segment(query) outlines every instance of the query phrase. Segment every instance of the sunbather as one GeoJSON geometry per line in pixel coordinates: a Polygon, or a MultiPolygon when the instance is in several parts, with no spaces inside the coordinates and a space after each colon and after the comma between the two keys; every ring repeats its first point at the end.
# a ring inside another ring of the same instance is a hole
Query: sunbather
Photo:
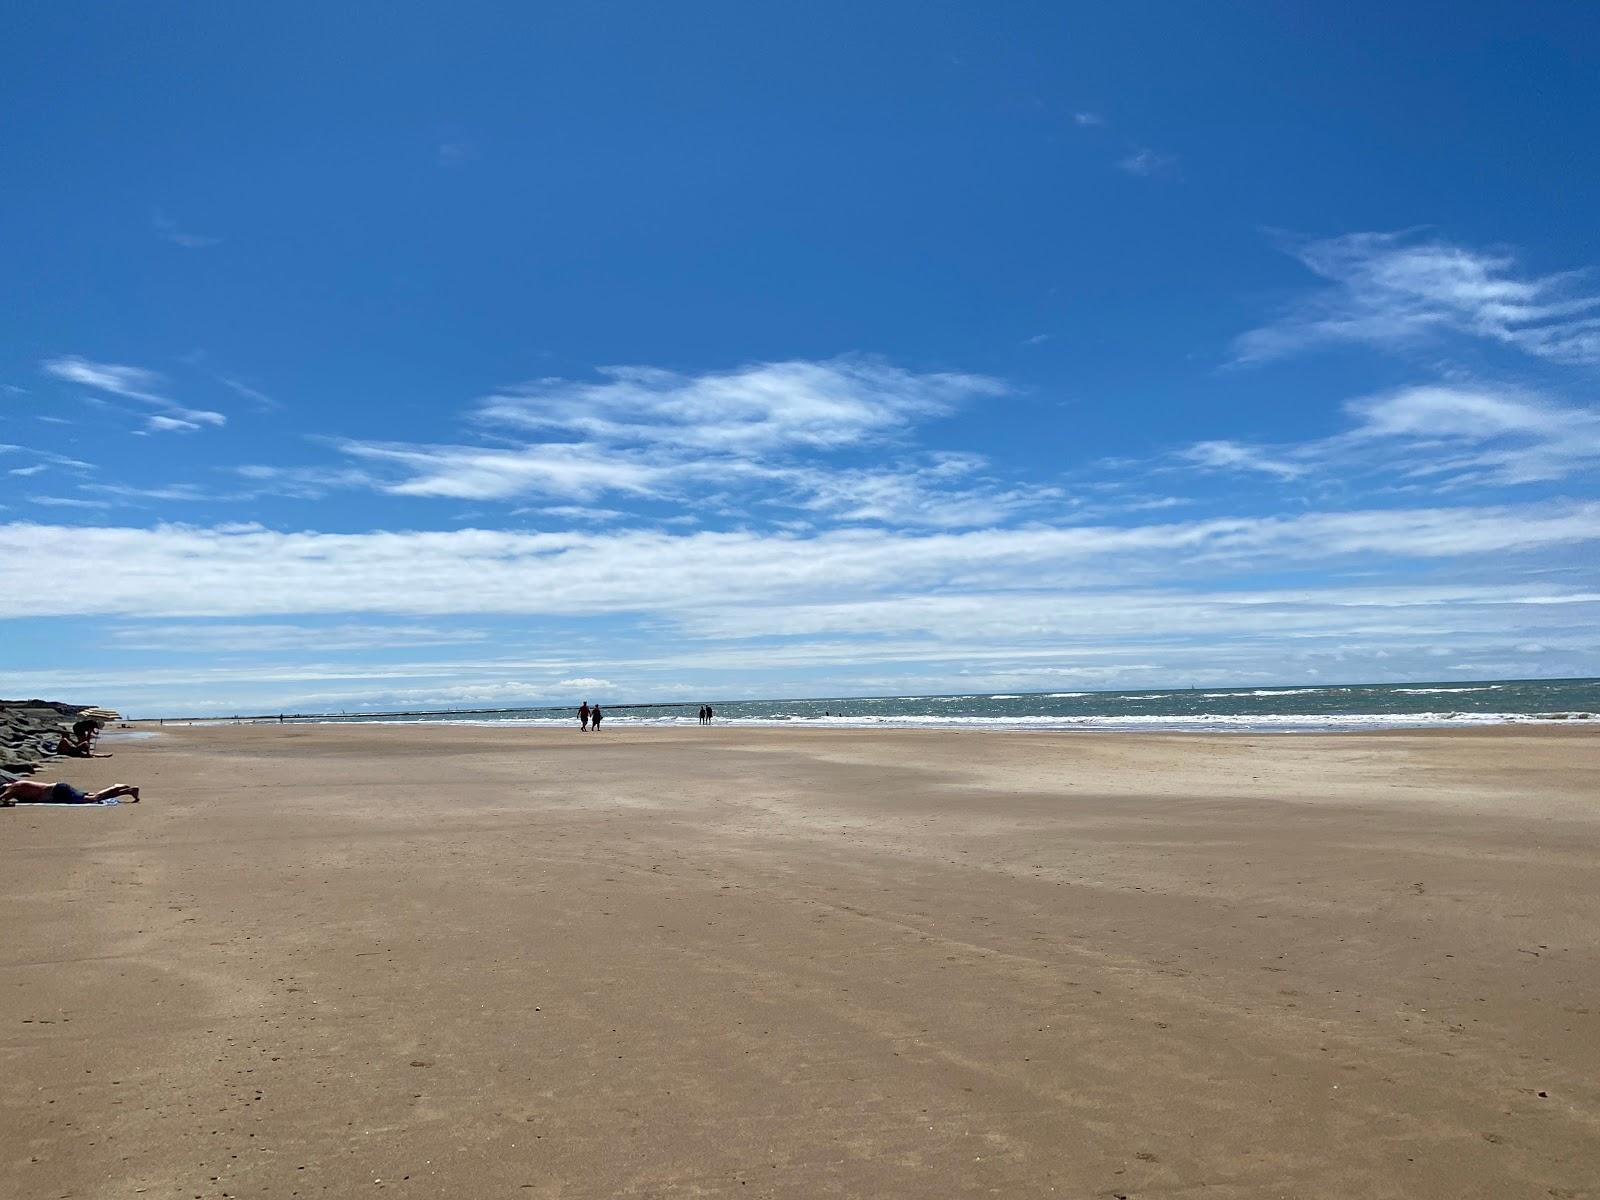
{"type": "Polygon", "coordinates": [[[71,734],[62,733],[55,749],[56,754],[64,756],[83,758],[106,758],[111,757],[111,753],[97,753],[93,751],[91,742],[88,735],[76,740],[71,734]]]}
{"type": "Polygon", "coordinates": [[[127,796],[132,804],[140,801],[139,787],[121,784],[87,793],[67,783],[29,780],[17,780],[0,788],[0,808],[21,804],[98,804],[105,800],[127,796]]]}

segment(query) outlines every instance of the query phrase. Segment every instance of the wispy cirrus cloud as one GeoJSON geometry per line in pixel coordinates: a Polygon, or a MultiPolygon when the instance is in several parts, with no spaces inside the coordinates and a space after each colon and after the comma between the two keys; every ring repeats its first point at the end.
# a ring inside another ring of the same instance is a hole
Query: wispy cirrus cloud
{"type": "Polygon", "coordinates": [[[173,416],[162,414],[154,414],[145,417],[146,427],[141,433],[177,432],[192,432],[201,428],[201,423],[191,419],[187,416],[173,416]]]}
{"type": "Polygon", "coordinates": [[[1236,361],[1247,364],[1263,362],[1330,345],[1355,343],[1393,349],[1415,345],[1449,334],[1485,339],[1552,362],[1575,364],[1600,363],[1600,296],[1578,271],[1538,275],[1522,269],[1515,255],[1503,250],[1480,250],[1403,231],[1355,233],[1331,238],[1287,241],[1285,249],[1325,283],[1275,321],[1247,332],[1235,341],[1236,361]]]}
{"type": "Polygon", "coordinates": [[[165,653],[206,654],[256,654],[292,651],[327,653],[378,649],[475,644],[486,642],[490,635],[482,629],[417,625],[413,623],[310,625],[253,622],[246,624],[222,623],[142,624],[122,626],[109,631],[109,640],[120,649],[165,653]]]}
{"type": "Polygon", "coordinates": [[[93,464],[77,458],[61,454],[54,451],[16,444],[0,444],[0,453],[18,453],[34,458],[37,464],[67,468],[75,471],[92,470],[93,464]]]}
{"type": "Polygon", "coordinates": [[[47,507],[85,509],[102,509],[114,507],[109,501],[96,500],[48,495],[31,495],[27,497],[29,503],[47,507]]]}
{"type": "Polygon", "coordinates": [[[217,381],[230,390],[249,401],[262,411],[275,411],[283,407],[273,397],[230,376],[218,374],[214,376],[217,381]]]}
{"type": "Polygon", "coordinates": [[[146,433],[167,432],[195,432],[206,426],[219,427],[226,424],[226,417],[219,412],[187,408],[162,393],[167,380],[161,374],[139,367],[99,362],[73,355],[44,360],[39,367],[48,376],[107,395],[133,400],[158,409],[156,413],[142,415],[146,433]]]}
{"type": "Polygon", "coordinates": [[[222,498],[193,484],[179,483],[149,486],[89,483],[82,485],[81,490],[104,496],[125,500],[203,501],[222,498]]]}
{"type": "Polygon", "coordinates": [[[221,244],[223,238],[198,234],[181,229],[176,221],[162,211],[158,210],[152,214],[152,225],[159,237],[166,241],[187,249],[205,249],[221,244]]]}
{"type": "Polygon", "coordinates": [[[1336,477],[1347,481],[1380,474],[1393,483],[1453,489],[1474,485],[1504,487],[1566,480],[1600,469],[1600,411],[1558,402],[1516,387],[1454,383],[1410,386],[1352,400],[1343,407],[1351,426],[1330,437],[1297,443],[1255,444],[1233,441],[1205,441],[1178,451],[1178,460],[1209,470],[1266,474],[1287,482],[1336,477]]]}
{"type": "Polygon", "coordinates": [[[885,439],[915,421],[947,414],[960,404],[976,398],[1004,396],[1008,388],[997,379],[969,373],[913,372],[871,358],[845,358],[823,361],[786,361],[692,375],[651,367],[603,367],[596,382],[543,379],[489,397],[479,405],[478,420],[497,427],[558,431],[577,438],[613,444],[662,443],[712,452],[765,452],[790,449],[832,449],[885,439]]]}
{"type": "Polygon", "coordinates": [[[1159,152],[1146,147],[1135,147],[1115,163],[1118,169],[1133,176],[1147,178],[1169,178],[1178,174],[1179,156],[1159,152]]]}
{"type": "Polygon", "coordinates": [[[1007,387],[991,377],[965,373],[913,372],[872,358],[761,363],[729,371],[689,374],[648,367],[605,368],[595,380],[542,379],[488,396],[474,407],[471,423],[495,445],[417,444],[347,439],[336,446],[361,464],[363,482],[395,495],[476,500],[520,500],[529,497],[591,503],[601,497],[725,504],[779,506],[835,515],[840,519],[924,526],[989,522],[1059,495],[1048,487],[1026,490],[980,475],[971,456],[903,450],[890,465],[856,466],[848,457],[906,447],[914,427],[973,402],[1007,395],[1007,387]]]}
{"type": "Polygon", "coordinates": [[[1213,440],[1196,443],[1179,452],[1178,457],[1201,468],[1223,471],[1257,472],[1285,480],[1298,479],[1309,472],[1309,466],[1282,458],[1276,458],[1258,448],[1228,440],[1213,440]]]}
{"type": "Polygon", "coordinates": [[[987,463],[978,455],[946,453],[909,458],[889,467],[839,470],[798,469],[782,477],[797,489],[796,506],[845,522],[870,522],[903,528],[957,528],[999,525],[1022,513],[1056,504],[1066,496],[1061,488],[1043,485],[1017,486],[983,476],[987,463]]]}
{"type": "Polygon", "coordinates": [[[962,678],[1023,688],[1131,686],[1190,674],[1272,682],[1336,673],[1344,681],[1376,678],[1434,678],[1489,662],[1516,662],[1521,672],[1600,661],[1593,632],[1600,592],[1545,572],[1550,551],[1600,541],[1600,504],[1550,504],[1347,512],[1110,527],[921,534],[859,529],[811,535],[609,533],[512,534],[486,530],[361,534],[283,533],[252,527],[123,529],[0,524],[0,615],[112,614],[140,619],[113,629],[108,647],[160,653],[163,664],[12,673],[25,687],[112,696],[120,706],[242,709],[246,695],[265,707],[460,701],[497,693],[521,703],[589,687],[613,687],[635,698],[700,697],[711,680],[721,694],[782,694],[803,671],[815,694],[960,688],[962,678]],[[524,627],[526,647],[465,625],[418,622],[422,614],[564,617],[574,612],[610,618],[600,644],[576,636],[556,647],[524,627]],[[68,538],[85,573],[115,572],[120,586],[40,597],[30,586],[68,538]],[[459,632],[471,659],[360,657],[391,646],[451,645],[459,632]],[[1405,562],[1408,583],[1377,583],[1368,577],[1375,563],[1405,562]],[[364,619],[326,625],[311,614],[365,614],[364,619]]]}
{"type": "Polygon", "coordinates": [[[609,493],[649,496],[661,494],[667,479],[686,474],[639,452],[587,443],[542,443],[511,449],[447,445],[427,445],[348,441],[338,444],[346,454],[379,467],[400,468],[401,476],[378,485],[381,490],[397,495],[498,501],[533,494],[578,499],[609,493]]]}
{"type": "Polygon", "coordinates": [[[459,167],[474,161],[478,156],[477,148],[473,143],[462,140],[447,140],[439,143],[436,148],[436,161],[439,166],[447,168],[459,167]]]}
{"type": "Polygon", "coordinates": [[[1367,442],[1390,441],[1398,444],[1410,462],[1407,472],[1413,476],[1442,476],[1454,484],[1479,483],[1511,485],[1562,480],[1600,468],[1600,411],[1548,401],[1534,393],[1519,390],[1437,385],[1408,388],[1351,403],[1347,408],[1360,422],[1349,439],[1367,442]]]}
{"type": "Polygon", "coordinates": [[[839,529],[804,537],[750,532],[671,534],[654,531],[525,533],[472,529],[445,532],[283,533],[257,527],[62,528],[25,523],[0,524],[0,616],[115,613],[144,616],[229,616],[322,613],[675,613],[703,609],[707,597],[754,608],[848,598],[851,602],[953,589],[970,593],[1016,590],[1065,593],[1140,582],[1169,586],[1213,572],[1276,571],[1313,564],[1325,570],[1353,562],[1469,560],[1493,555],[1500,570],[1509,556],[1600,541],[1600,502],[1315,512],[1293,517],[1245,517],[1127,526],[1047,526],[915,534],[891,530],[839,529]],[[29,583],[54,562],[67,539],[82,571],[115,573],[119,587],[41,596],[29,583]]]}
{"type": "Polygon", "coordinates": [[[40,367],[47,375],[99,391],[156,404],[167,404],[167,399],[156,391],[164,382],[162,375],[145,369],[124,365],[95,362],[78,356],[67,356],[44,361],[40,367]]]}
{"type": "Polygon", "coordinates": [[[260,495],[277,495],[300,499],[320,499],[334,492],[345,489],[378,487],[378,482],[369,471],[350,467],[307,467],[248,464],[232,468],[232,473],[247,481],[245,496],[250,499],[260,495]]]}

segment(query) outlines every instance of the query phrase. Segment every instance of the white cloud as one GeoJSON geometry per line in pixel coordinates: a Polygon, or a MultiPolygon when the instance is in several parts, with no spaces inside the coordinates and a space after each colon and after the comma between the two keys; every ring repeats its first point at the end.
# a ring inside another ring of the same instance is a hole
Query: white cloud
{"type": "Polygon", "coordinates": [[[1530,397],[1482,389],[1435,385],[1412,387],[1352,403],[1348,408],[1362,419],[1361,435],[1374,437],[1455,438],[1486,440],[1509,434],[1546,437],[1569,435],[1580,422],[1600,429],[1600,419],[1593,414],[1539,403],[1530,397]]]}
{"type": "Polygon", "coordinates": [[[848,519],[931,525],[988,523],[1058,494],[1047,488],[1028,492],[987,481],[950,488],[967,456],[932,453],[892,467],[852,468],[825,461],[827,456],[904,442],[914,422],[945,415],[963,403],[1005,395],[1006,387],[989,377],[955,373],[917,373],[862,357],[818,362],[787,361],[692,376],[643,366],[606,369],[597,383],[548,378],[488,397],[476,409],[476,421],[502,437],[538,438],[510,446],[424,445],[354,440],[338,444],[342,452],[369,465],[372,473],[358,480],[393,494],[475,500],[509,500],[532,496],[588,503],[602,496],[687,502],[716,511],[746,510],[754,503],[842,513],[848,519]]]}
{"type": "Polygon", "coordinates": [[[219,374],[215,376],[217,381],[238,395],[252,402],[262,411],[276,411],[282,407],[275,399],[259,390],[231,377],[219,374]]]}
{"type": "Polygon", "coordinates": [[[629,514],[620,510],[604,508],[591,505],[570,504],[547,506],[535,510],[525,508],[512,510],[512,515],[525,515],[534,511],[565,520],[604,523],[614,522],[626,518],[629,514]]]}
{"type": "Polygon", "coordinates": [[[1158,177],[1169,176],[1175,173],[1179,161],[1176,155],[1165,154],[1146,148],[1136,148],[1114,164],[1122,171],[1140,177],[1158,177]]]}
{"type": "Polygon", "coordinates": [[[158,236],[167,241],[187,249],[200,249],[214,247],[223,241],[220,237],[201,235],[183,231],[174,220],[158,210],[152,217],[152,224],[158,236]]]}
{"type": "Polygon", "coordinates": [[[1267,474],[1285,480],[1296,479],[1306,474],[1308,468],[1300,464],[1268,456],[1258,449],[1227,440],[1217,440],[1197,443],[1180,452],[1179,457],[1201,467],[1210,469],[1249,471],[1267,474]]]}
{"type": "Polygon", "coordinates": [[[250,464],[233,468],[233,472],[253,485],[245,498],[261,495],[279,495],[302,499],[319,499],[338,489],[379,486],[369,472],[353,468],[286,467],[257,464],[250,464]]]}
{"type": "Polygon", "coordinates": [[[144,416],[145,432],[193,432],[204,426],[220,427],[226,423],[226,416],[215,411],[190,409],[178,404],[159,392],[166,382],[160,374],[141,368],[117,364],[99,363],[76,355],[43,361],[40,368],[48,375],[104,393],[138,401],[158,408],[160,413],[144,416]]]}
{"type": "Polygon", "coordinates": [[[1436,386],[1409,388],[1352,404],[1349,409],[1362,420],[1354,436],[1365,439],[1396,438],[1412,444],[1412,474],[1449,476],[1452,481],[1509,485],[1559,480],[1593,471],[1600,463],[1600,412],[1555,403],[1518,391],[1436,386]],[[1440,450],[1434,462],[1420,456],[1420,447],[1432,445],[1440,450]]]}
{"type": "Polygon", "coordinates": [[[155,392],[163,383],[163,377],[156,373],[142,368],[96,362],[76,356],[67,356],[44,361],[41,365],[42,370],[53,377],[112,394],[158,404],[168,404],[169,400],[155,392]]]}
{"type": "Polygon", "coordinates": [[[1533,275],[1520,271],[1515,256],[1505,252],[1476,250],[1440,240],[1420,240],[1413,232],[1355,234],[1291,244],[1290,252],[1328,284],[1277,321],[1242,335],[1234,346],[1239,362],[1259,362],[1330,344],[1353,342],[1398,348],[1448,333],[1470,335],[1510,346],[1537,357],[1565,363],[1600,363],[1600,296],[1582,291],[1576,273],[1533,275]]]}
{"type": "Polygon", "coordinates": [[[82,490],[129,500],[151,499],[169,501],[197,502],[221,498],[204,491],[196,485],[183,483],[146,487],[132,485],[87,483],[80,486],[82,490]]]}
{"type": "Polygon", "coordinates": [[[1523,389],[1461,383],[1412,386],[1354,400],[1344,406],[1353,426],[1338,435],[1301,443],[1261,446],[1228,441],[1201,442],[1178,452],[1177,458],[1207,469],[1265,473],[1287,481],[1312,476],[1350,480],[1375,474],[1449,489],[1470,485],[1509,486],[1566,479],[1600,467],[1600,411],[1557,403],[1523,389]]]}
{"type": "Polygon", "coordinates": [[[112,508],[111,502],[103,501],[87,500],[79,498],[61,497],[42,495],[32,495],[25,498],[31,503],[48,507],[92,509],[112,508]]]}
{"type": "Polygon", "coordinates": [[[1096,127],[1101,126],[1105,123],[1104,118],[1101,114],[1090,111],[1078,111],[1073,114],[1074,123],[1080,127],[1096,127]]]}
{"type": "Polygon", "coordinates": [[[593,532],[282,533],[253,527],[64,528],[23,523],[0,525],[0,616],[112,613],[157,617],[344,613],[673,614],[696,610],[714,595],[724,604],[754,607],[951,591],[1076,591],[1109,583],[1175,583],[1217,572],[1277,571],[1363,562],[1496,558],[1500,569],[1515,556],[1600,540],[1600,503],[1310,513],[1296,517],[1236,518],[1138,526],[1036,527],[922,535],[865,529],[838,530],[807,537],[733,533],[593,532]],[[117,586],[41,594],[28,582],[50,572],[67,542],[73,546],[75,568],[88,577],[116,578],[117,586]]]}
{"type": "Polygon", "coordinates": [[[27,446],[9,444],[0,446],[0,452],[9,453],[21,453],[33,456],[39,461],[36,465],[57,466],[68,468],[77,471],[92,469],[92,464],[85,461],[51,451],[27,446]]]}
{"type": "Polygon", "coordinates": [[[635,452],[612,450],[586,443],[542,443],[511,450],[452,446],[424,446],[380,443],[342,442],[344,452],[362,460],[406,468],[409,477],[380,485],[391,494],[469,499],[503,499],[532,494],[582,499],[605,492],[621,492],[641,496],[658,494],[674,471],[635,452]]]}
{"type": "Polygon", "coordinates": [[[801,507],[843,521],[880,523],[896,527],[953,528],[997,525],[1022,512],[1064,499],[1061,489],[1049,486],[1007,487],[981,480],[970,486],[952,486],[954,480],[982,469],[983,461],[975,456],[936,455],[926,462],[909,461],[892,468],[849,470],[796,469],[784,477],[801,491],[796,503],[801,507]]]}
{"type": "Polygon", "coordinates": [[[237,624],[187,623],[183,624],[143,624],[118,627],[109,632],[109,641],[119,649],[184,654],[255,654],[295,651],[315,653],[482,643],[490,638],[486,631],[468,628],[446,628],[408,624],[310,626],[264,623],[237,624]]]}
{"type": "Polygon", "coordinates": [[[145,418],[146,424],[146,432],[159,432],[174,431],[191,432],[199,430],[200,424],[185,419],[154,414],[145,418]]]}
{"type": "MultiPolygon", "coordinates": [[[[395,660],[218,657],[245,648],[251,624],[238,624],[236,641],[204,639],[212,623],[170,624],[156,645],[162,665],[146,668],[111,665],[9,674],[16,686],[32,692],[91,695],[124,710],[260,711],[299,707],[397,708],[481,702],[534,703],[602,690],[634,700],[731,696],[822,695],[1145,686],[1198,677],[1274,683],[1323,676],[1348,682],[1439,677],[1441,655],[1499,662],[1515,654],[1538,674],[1600,662],[1600,594],[1552,593],[1537,583],[1459,584],[1285,587],[1250,591],[1116,586],[1079,592],[1006,591],[836,599],[833,603],[759,605],[707,595],[666,623],[651,619],[633,642],[608,632],[605,653],[594,653],[575,637],[558,653],[548,653],[549,637],[528,636],[529,650],[516,649],[502,630],[473,657],[395,660]],[[203,634],[186,661],[185,630],[203,634]]],[[[286,628],[262,625],[269,655],[286,628]]]]}
{"type": "MultiPolygon", "coordinates": [[[[1217,645],[1219,638],[1255,640],[1280,647],[1304,639],[1432,637],[1447,629],[1453,636],[1501,634],[1511,622],[1580,628],[1588,615],[1570,612],[1530,617],[1526,606],[1548,604],[1550,599],[1521,584],[1384,585],[1367,587],[1327,582],[1313,587],[1231,591],[1182,588],[1092,589],[1081,592],[1012,591],[903,596],[775,606],[753,613],[742,607],[714,604],[683,615],[679,623],[691,635],[712,640],[765,636],[808,640],[791,644],[801,656],[838,654],[846,646],[819,642],[817,638],[895,636],[886,648],[849,643],[858,656],[898,660],[934,653],[944,657],[1000,653],[1018,656],[1031,645],[1081,655],[1125,656],[1132,651],[1147,654],[1151,645],[1217,645]],[[916,651],[907,639],[921,635],[934,640],[916,651]]],[[[1600,595],[1569,592],[1558,599],[1600,611],[1600,595]]]]}
{"type": "Polygon", "coordinates": [[[602,368],[597,384],[545,378],[488,398],[480,406],[479,419],[494,427],[558,431],[579,440],[615,445],[666,445],[716,453],[751,453],[798,448],[833,449],[884,439],[915,421],[946,414],[970,399],[1003,396],[1007,389],[998,380],[968,373],[915,373],[873,359],[845,358],[821,362],[793,361],[759,364],[730,371],[690,375],[649,367],[602,368]]]}

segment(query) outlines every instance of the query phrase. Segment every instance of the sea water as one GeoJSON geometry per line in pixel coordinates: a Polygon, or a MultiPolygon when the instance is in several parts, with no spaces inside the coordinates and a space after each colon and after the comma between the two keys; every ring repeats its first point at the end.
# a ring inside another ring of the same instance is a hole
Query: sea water
{"type": "MultiPolygon", "coordinates": [[[[1080,730],[1289,732],[1473,726],[1525,722],[1600,722],[1600,679],[1562,679],[1284,687],[1206,687],[1128,691],[1070,691],[817,698],[755,701],[710,699],[718,724],[767,727],[942,728],[1060,731],[1080,730]]],[[[575,705],[486,711],[324,716],[299,719],[344,722],[413,722],[529,726],[576,725],[575,705]]],[[[605,727],[696,725],[699,702],[684,704],[606,706],[605,727]]]]}

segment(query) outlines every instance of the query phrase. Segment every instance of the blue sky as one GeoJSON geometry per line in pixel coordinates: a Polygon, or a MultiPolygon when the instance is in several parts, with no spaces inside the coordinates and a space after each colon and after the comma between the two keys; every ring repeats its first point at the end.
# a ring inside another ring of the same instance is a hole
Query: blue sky
{"type": "Polygon", "coordinates": [[[81,698],[139,713],[420,705],[1600,674],[1599,228],[1600,16],[1585,5],[988,4],[481,4],[26,6],[0,17],[0,229],[0,692],[81,698]]]}

